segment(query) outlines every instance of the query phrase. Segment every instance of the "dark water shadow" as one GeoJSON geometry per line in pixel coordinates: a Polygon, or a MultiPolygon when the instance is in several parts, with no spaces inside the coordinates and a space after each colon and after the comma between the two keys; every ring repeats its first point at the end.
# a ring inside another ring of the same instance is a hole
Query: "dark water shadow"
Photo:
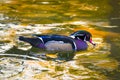
{"type": "MultiPolygon", "coordinates": [[[[110,6],[111,4],[112,10],[110,14],[108,20],[109,18],[109,22],[111,26],[118,26],[114,28],[105,29],[112,32],[115,32],[120,33],[120,0],[110,0],[110,4],[109,2],[110,6]]],[[[116,59],[119,63],[120,61],[120,44],[119,46],[120,42],[120,37],[119,36],[115,37],[113,37],[113,38],[109,36],[109,37],[106,38],[107,43],[110,43],[111,45],[111,49],[110,50],[111,54],[109,55],[110,57],[116,59]]],[[[110,80],[119,80],[120,78],[120,63],[118,67],[118,68],[112,72],[110,73],[108,73],[108,75],[110,78],[110,80]]]]}
{"type": "MultiPolygon", "coordinates": [[[[119,64],[120,60],[120,44],[119,46],[120,40],[119,42],[120,38],[120,37],[114,38],[113,38],[109,36],[106,38],[106,42],[110,44],[111,44],[111,49],[110,50],[111,54],[108,56],[115,59],[118,61],[119,64]],[[117,40],[117,41],[116,42],[116,40],[117,40]]],[[[107,73],[107,76],[109,76],[110,80],[119,80],[120,78],[120,63],[118,66],[114,71],[107,73]]]]}
{"type": "Polygon", "coordinates": [[[60,57],[53,58],[45,55],[47,52],[44,50],[43,50],[36,48],[32,47],[31,49],[25,51],[25,50],[18,49],[18,48],[14,46],[14,47],[4,53],[5,54],[0,55],[0,58],[5,57],[14,57],[19,58],[25,60],[40,60],[53,61],[59,63],[67,62],[75,59],[67,60],[64,58],[58,58],[60,57]]]}
{"type": "Polygon", "coordinates": [[[111,12],[109,16],[109,19],[110,25],[115,25],[120,27],[120,0],[110,0],[109,3],[110,4],[112,8],[111,12]]]}

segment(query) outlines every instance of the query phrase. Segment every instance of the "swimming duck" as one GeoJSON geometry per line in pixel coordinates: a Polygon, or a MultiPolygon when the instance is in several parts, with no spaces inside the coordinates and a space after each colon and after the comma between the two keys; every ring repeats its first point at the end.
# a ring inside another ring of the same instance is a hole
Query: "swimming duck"
{"type": "Polygon", "coordinates": [[[88,41],[89,42],[95,46],[95,45],[92,41],[92,37],[91,33],[87,32],[89,31],[82,30],[78,30],[80,31],[77,31],[73,33],[69,36],[59,35],[53,35],[55,34],[51,35],[33,35],[35,36],[31,38],[27,37],[20,36],[19,39],[19,40],[29,43],[34,47],[38,48],[43,49],[51,53],[58,53],[58,57],[61,58],[65,58],[65,60],[69,60],[74,59],[72,58],[76,55],[75,54],[76,51],[85,50],[89,47],[88,46],[86,42],[88,41]]]}

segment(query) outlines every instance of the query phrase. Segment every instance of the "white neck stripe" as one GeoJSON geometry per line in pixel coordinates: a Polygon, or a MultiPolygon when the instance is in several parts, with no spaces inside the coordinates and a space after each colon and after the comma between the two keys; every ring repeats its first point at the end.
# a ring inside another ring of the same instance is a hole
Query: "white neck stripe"
{"type": "Polygon", "coordinates": [[[42,38],[43,37],[37,37],[43,42],[44,44],[44,42],[42,38]]]}
{"type": "Polygon", "coordinates": [[[75,47],[75,51],[77,51],[77,47],[75,42],[73,40],[73,43],[75,47]]]}

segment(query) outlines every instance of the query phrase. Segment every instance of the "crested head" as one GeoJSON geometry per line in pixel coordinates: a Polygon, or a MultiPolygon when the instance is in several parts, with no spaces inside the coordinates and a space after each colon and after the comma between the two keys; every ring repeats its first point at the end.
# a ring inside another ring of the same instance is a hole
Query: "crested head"
{"type": "Polygon", "coordinates": [[[85,41],[89,41],[92,36],[93,35],[89,32],[84,30],[80,30],[78,31],[77,31],[71,34],[70,37],[74,38],[75,39],[81,39],[85,41]]]}
{"type": "Polygon", "coordinates": [[[88,41],[92,44],[95,45],[92,41],[92,34],[89,32],[85,30],[80,30],[78,31],[77,31],[71,34],[70,37],[72,37],[74,39],[80,39],[84,41],[88,41]]]}

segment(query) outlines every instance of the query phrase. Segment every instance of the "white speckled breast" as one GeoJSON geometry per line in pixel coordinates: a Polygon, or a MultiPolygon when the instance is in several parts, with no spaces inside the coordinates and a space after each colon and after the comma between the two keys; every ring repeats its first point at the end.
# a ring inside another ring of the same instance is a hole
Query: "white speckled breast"
{"type": "Polygon", "coordinates": [[[51,51],[63,51],[61,52],[68,51],[73,51],[72,46],[70,43],[65,43],[62,41],[49,41],[45,43],[46,50],[51,51]]]}

